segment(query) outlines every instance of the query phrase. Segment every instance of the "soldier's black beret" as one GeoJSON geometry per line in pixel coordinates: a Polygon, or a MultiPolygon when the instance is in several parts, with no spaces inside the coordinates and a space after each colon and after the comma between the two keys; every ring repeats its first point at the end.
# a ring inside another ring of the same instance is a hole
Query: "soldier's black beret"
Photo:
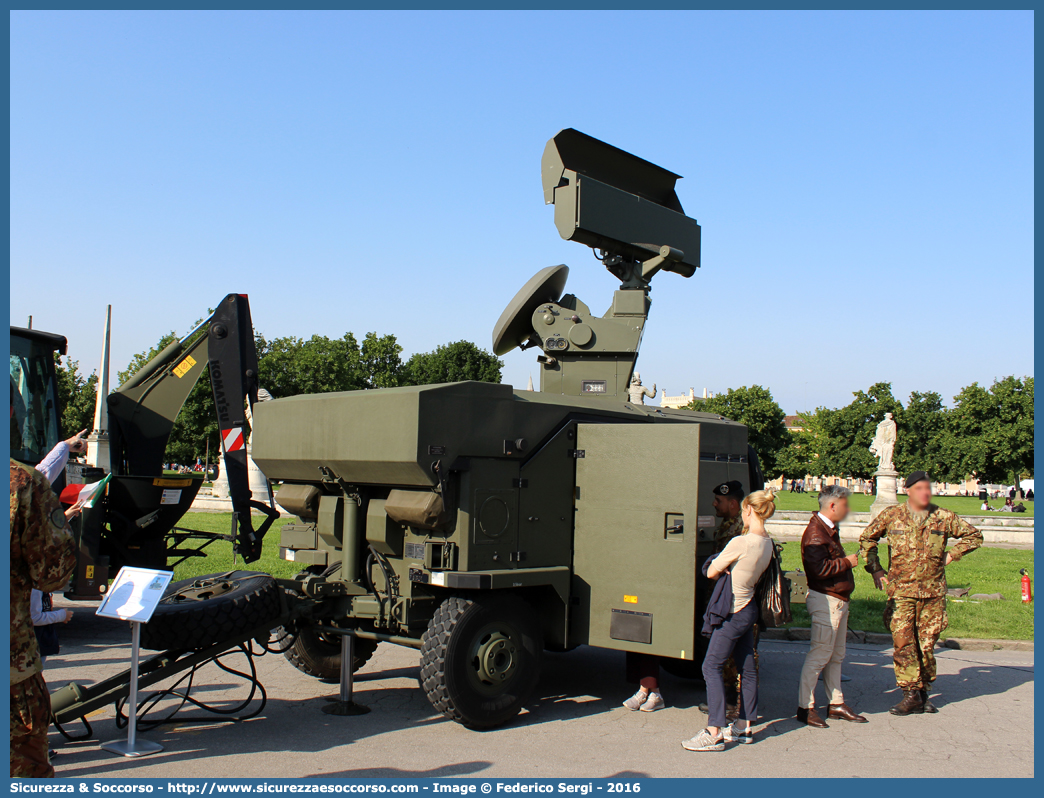
{"type": "Polygon", "coordinates": [[[921,481],[928,481],[929,477],[925,471],[918,470],[911,473],[905,478],[905,488],[908,489],[915,484],[921,481]]]}
{"type": "Polygon", "coordinates": [[[711,491],[716,495],[742,500],[744,496],[744,491],[741,483],[735,480],[731,480],[718,485],[711,491]]]}

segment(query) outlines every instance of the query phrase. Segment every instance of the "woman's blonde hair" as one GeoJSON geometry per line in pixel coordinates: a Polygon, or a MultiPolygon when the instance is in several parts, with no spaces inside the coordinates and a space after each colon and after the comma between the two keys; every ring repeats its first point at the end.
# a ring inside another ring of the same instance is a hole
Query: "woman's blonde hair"
{"type": "Polygon", "coordinates": [[[762,521],[766,521],[772,517],[775,511],[775,493],[771,491],[761,490],[752,493],[745,497],[742,502],[743,507],[751,507],[753,511],[762,521]]]}

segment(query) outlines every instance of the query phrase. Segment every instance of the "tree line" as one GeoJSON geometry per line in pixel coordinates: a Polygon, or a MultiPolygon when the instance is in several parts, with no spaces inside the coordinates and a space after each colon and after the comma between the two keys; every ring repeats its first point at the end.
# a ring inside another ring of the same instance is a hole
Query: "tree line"
{"type": "MultiPolygon", "coordinates": [[[[713,413],[744,423],[766,476],[799,479],[809,475],[869,479],[878,465],[868,448],[885,413],[892,412],[898,428],[894,462],[901,475],[922,468],[938,481],[957,482],[971,476],[988,483],[1014,483],[1033,474],[1033,379],[1010,376],[995,381],[989,388],[974,383],[962,389],[948,409],[936,391],[912,392],[905,405],[893,396],[890,383],[880,382],[853,394],[853,401],[841,408],[820,407],[799,415],[798,429],[790,432],[784,423],[785,414],[768,389],[756,384],[690,403],[689,409],[713,413]]],[[[457,341],[404,359],[395,335],[367,333],[360,343],[350,331],[338,339],[324,336],[267,338],[256,334],[260,385],[277,398],[294,395],[473,380],[500,383],[503,361],[469,341],[457,341]]],[[[171,462],[190,463],[205,455],[208,443],[213,460],[218,450],[218,431],[209,376],[199,380],[177,420],[166,453],[171,462]]],[[[76,360],[58,358],[58,387],[64,434],[92,428],[98,375],[81,376],[76,360]]],[[[162,337],[153,348],[137,354],[117,377],[117,385],[125,381],[178,336],[173,332],[162,337]]]]}
{"type": "Polygon", "coordinates": [[[877,468],[877,458],[868,451],[878,424],[890,411],[898,427],[894,462],[900,474],[923,469],[936,481],[957,482],[972,476],[982,482],[1014,484],[1033,475],[1033,379],[1010,376],[997,380],[989,388],[974,383],[962,389],[948,409],[935,391],[913,392],[905,405],[893,396],[890,383],[880,382],[853,394],[853,401],[841,408],[820,407],[800,415],[795,431],[786,430],[785,415],[767,388],[757,385],[735,389],[705,400],[697,399],[688,408],[713,413],[747,424],[750,443],[756,450],[767,478],[803,479],[806,475],[869,479],[877,468]]]}
{"type": "MultiPolygon", "coordinates": [[[[414,354],[404,361],[395,335],[367,333],[360,343],[350,331],[338,339],[315,335],[307,340],[290,336],[268,339],[256,333],[259,384],[276,398],[308,394],[473,380],[500,383],[503,362],[471,342],[463,340],[439,346],[429,352],[414,354]]],[[[218,427],[208,370],[193,389],[176,421],[167,448],[167,460],[190,465],[209,451],[212,462],[219,455],[218,427]]],[[[78,361],[57,357],[59,403],[65,435],[92,428],[98,382],[97,374],[80,375],[78,361]]],[[[118,372],[116,384],[121,385],[178,336],[173,331],[162,337],[153,347],[135,355],[125,369],[118,372]]]]}

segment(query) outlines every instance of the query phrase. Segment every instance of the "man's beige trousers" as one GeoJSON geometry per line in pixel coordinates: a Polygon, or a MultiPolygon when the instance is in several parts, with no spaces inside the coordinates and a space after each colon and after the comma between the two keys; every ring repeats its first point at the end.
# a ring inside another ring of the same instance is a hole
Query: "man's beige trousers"
{"type": "Polygon", "coordinates": [[[798,698],[798,708],[811,708],[815,706],[814,691],[821,672],[830,704],[837,705],[844,703],[841,687],[841,669],[845,657],[849,607],[849,603],[825,594],[810,590],[807,595],[806,606],[811,618],[811,645],[801,671],[798,698]]]}

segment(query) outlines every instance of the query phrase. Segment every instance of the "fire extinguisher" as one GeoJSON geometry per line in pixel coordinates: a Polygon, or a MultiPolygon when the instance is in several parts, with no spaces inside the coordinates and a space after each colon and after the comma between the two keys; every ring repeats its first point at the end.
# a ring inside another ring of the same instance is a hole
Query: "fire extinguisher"
{"type": "Polygon", "coordinates": [[[1021,576],[1021,583],[1022,603],[1029,603],[1033,601],[1031,580],[1026,570],[1027,569],[1020,569],[1021,576]]]}

